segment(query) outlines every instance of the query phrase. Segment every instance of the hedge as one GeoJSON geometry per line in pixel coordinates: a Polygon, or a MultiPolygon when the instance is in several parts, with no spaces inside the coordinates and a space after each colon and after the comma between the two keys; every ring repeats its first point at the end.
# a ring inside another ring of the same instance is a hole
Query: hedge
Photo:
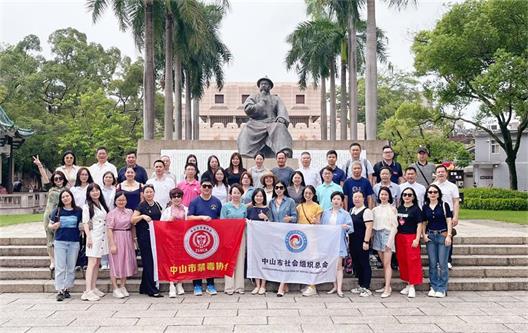
{"type": "Polygon", "coordinates": [[[480,210],[508,210],[519,211],[528,210],[528,201],[524,199],[517,198],[509,199],[491,199],[469,198],[465,198],[461,208],[480,210]]]}
{"type": "Polygon", "coordinates": [[[467,189],[460,191],[464,193],[464,199],[519,199],[528,200],[528,193],[526,192],[515,191],[506,189],[494,188],[471,188],[467,189]]]}

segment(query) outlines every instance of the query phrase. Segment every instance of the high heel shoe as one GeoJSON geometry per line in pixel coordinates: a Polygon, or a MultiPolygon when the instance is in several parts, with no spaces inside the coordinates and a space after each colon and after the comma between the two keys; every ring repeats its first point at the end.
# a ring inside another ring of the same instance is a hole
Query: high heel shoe
{"type": "Polygon", "coordinates": [[[392,292],[392,288],[389,288],[389,289],[385,291],[381,294],[381,298],[385,298],[390,297],[392,292]]]}

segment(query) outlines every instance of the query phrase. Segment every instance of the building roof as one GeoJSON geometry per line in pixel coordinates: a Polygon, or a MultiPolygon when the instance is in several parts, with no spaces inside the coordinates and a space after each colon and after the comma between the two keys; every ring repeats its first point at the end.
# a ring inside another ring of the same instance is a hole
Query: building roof
{"type": "Polygon", "coordinates": [[[30,129],[19,128],[8,116],[4,109],[0,105],[0,147],[4,146],[9,143],[9,138],[12,138],[13,148],[17,148],[24,142],[26,138],[32,136],[34,133],[34,131],[30,129]]]}

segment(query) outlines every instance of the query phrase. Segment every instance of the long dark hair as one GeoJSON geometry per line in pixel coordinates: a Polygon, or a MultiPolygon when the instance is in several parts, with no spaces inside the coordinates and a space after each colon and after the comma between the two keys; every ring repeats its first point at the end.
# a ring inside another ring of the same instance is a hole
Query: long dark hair
{"type": "Polygon", "coordinates": [[[301,203],[305,203],[306,201],[305,197],[304,196],[306,190],[309,189],[313,194],[313,199],[312,199],[315,203],[319,203],[317,197],[315,188],[312,185],[308,185],[303,189],[302,194],[301,203]]]}
{"type": "Polygon", "coordinates": [[[416,193],[412,187],[406,187],[401,193],[400,201],[400,205],[403,206],[404,202],[403,197],[403,193],[408,190],[411,190],[413,195],[413,199],[412,202],[414,206],[418,206],[418,199],[416,193]]]}
{"type": "Polygon", "coordinates": [[[227,188],[229,187],[225,170],[223,168],[219,167],[216,171],[212,173],[212,176],[213,180],[212,181],[213,187],[219,186],[216,178],[216,174],[221,171],[224,177],[222,181],[222,184],[227,188]]]}
{"type": "Polygon", "coordinates": [[[387,192],[389,196],[388,203],[391,204],[392,204],[394,200],[391,192],[389,188],[385,186],[382,186],[379,191],[377,197],[378,195],[378,203],[381,203],[380,195],[381,191],[383,191],[387,192]]]}
{"type": "Polygon", "coordinates": [[[442,201],[442,193],[439,187],[435,184],[431,184],[427,187],[426,192],[424,199],[424,204],[430,204],[430,200],[428,197],[428,192],[430,188],[433,188],[437,190],[438,192],[438,201],[441,205],[442,201]]]}
{"type": "Polygon", "coordinates": [[[94,181],[90,172],[88,168],[84,167],[82,167],[78,170],[75,183],[74,187],[75,186],[81,186],[81,184],[80,175],[82,171],[86,171],[88,174],[88,178],[87,183],[90,184],[94,183],[94,181]]]}
{"type": "Polygon", "coordinates": [[[293,177],[296,175],[300,175],[301,179],[301,183],[300,185],[304,187],[305,186],[306,186],[303,173],[301,171],[297,170],[298,171],[295,171],[291,174],[290,181],[291,186],[293,186],[293,177]]]}
{"type": "Polygon", "coordinates": [[[89,215],[90,219],[93,218],[94,214],[94,206],[97,206],[93,200],[90,195],[91,191],[95,188],[99,190],[100,191],[99,204],[99,205],[103,207],[108,214],[108,210],[109,211],[105,201],[103,193],[100,186],[96,183],[92,183],[88,185],[86,192],[86,202],[88,206],[89,210],[89,215]]]}
{"type": "Polygon", "coordinates": [[[213,158],[215,158],[217,160],[218,164],[218,168],[221,168],[220,161],[216,155],[212,155],[208,157],[207,164],[207,169],[214,177],[214,174],[210,166],[210,163],[213,158]]]}
{"type": "Polygon", "coordinates": [[[239,161],[240,161],[238,166],[239,170],[239,174],[240,173],[244,170],[242,158],[241,154],[237,152],[235,152],[231,155],[230,159],[229,166],[226,171],[230,173],[234,172],[233,171],[233,166],[232,161],[235,156],[238,157],[239,161]]]}
{"type": "Polygon", "coordinates": [[[74,210],[80,209],[77,207],[73,193],[68,189],[65,189],[60,192],[59,197],[58,208],[64,208],[64,204],[62,201],[62,196],[64,193],[68,193],[71,196],[72,200],[71,205],[74,210]]]}
{"type": "Polygon", "coordinates": [[[289,197],[289,192],[288,194],[287,186],[280,180],[276,182],[273,187],[273,193],[272,198],[276,198],[277,196],[276,189],[274,188],[278,185],[282,185],[284,187],[283,194],[284,196],[289,197]]]}

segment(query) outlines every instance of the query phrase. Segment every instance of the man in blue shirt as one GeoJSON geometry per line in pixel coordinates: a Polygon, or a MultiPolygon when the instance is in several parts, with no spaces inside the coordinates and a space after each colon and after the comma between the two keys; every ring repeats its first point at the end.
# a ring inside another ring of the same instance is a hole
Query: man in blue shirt
{"type": "Polygon", "coordinates": [[[354,207],[353,200],[353,194],[358,191],[363,193],[364,198],[365,202],[364,203],[366,207],[373,208],[373,203],[372,196],[374,193],[371,185],[368,179],[361,176],[362,172],[363,164],[359,161],[353,161],[352,164],[352,176],[346,180],[343,186],[343,192],[345,196],[344,207],[347,211],[353,207],[354,207]]]}
{"type": "Polygon", "coordinates": [[[383,167],[388,167],[391,171],[391,181],[396,184],[404,183],[402,168],[400,164],[394,160],[394,152],[391,146],[387,145],[382,148],[382,154],[383,159],[375,164],[373,168],[374,172],[375,182],[377,183],[381,182],[380,172],[383,167]]]}
{"type": "MultiPolygon", "coordinates": [[[[336,165],[337,161],[337,152],[334,150],[329,150],[326,155],[327,159],[328,167],[332,168],[333,177],[332,180],[336,185],[342,186],[346,178],[345,172],[336,165]]],[[[323,179],[323,172],[324,168],[320,170],[321,179],[323,179]]]]}
{"type": "Polygon", "coordinates": [[[134,179],[141,184],[145,184],[148,180],[148,176],[146,170],[142,167],[136,164],[137,156],[135,150],[131,150],[126,153],[126,166],[122,168],[118,171],[118,175],[117,179],[118,183],[120,183],[126,180],[125,173],[127,168],[129,167],[133,168],[136,174],[134,179]]]}
{"type": "MultiPolygon", "coordinates": [[[[192,200],[189,206],[187,220],[197,220],[208,221],[212,219],[219,219],[222,206],[222,204],[220,200],[212,195],[212,188],[213,186],[211,182],[207,177],[201,180],[201,195],[192,200]]],[[[214,278],[207,278],[207,285],[206,292],[211,295],[216,295],[217,291],[214,284],[214,278]]],[[[194,293],[197,297],[202,295],[202,280],[193,280],[194,289],[194,293]]]]}

